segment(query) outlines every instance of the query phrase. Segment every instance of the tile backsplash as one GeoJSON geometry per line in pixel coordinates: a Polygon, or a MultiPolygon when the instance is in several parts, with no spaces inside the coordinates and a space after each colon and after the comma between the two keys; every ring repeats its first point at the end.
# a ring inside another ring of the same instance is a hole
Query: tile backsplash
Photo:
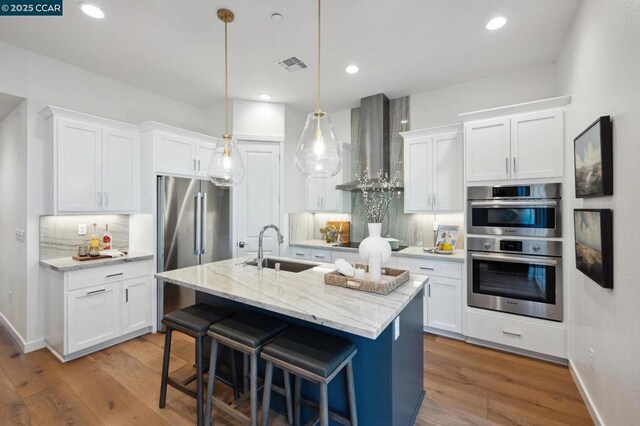
{"type": "Polygon", "coordinates": [[[129,251],[129,215],[86,215],[81,216],[40,216],[40,259],[44,260],[48,259],[72,256],[77,253],[79,245],[88,245],[90,236],[93,231],[93,223],[97,223],[98,233],[101,237],[105,229],[105,224],[109,224],[109,230],[112,235],[113,247],[122,251],[129,251]],[[78,224],[87,224],[87,235],[78,235],[78,224]]]}

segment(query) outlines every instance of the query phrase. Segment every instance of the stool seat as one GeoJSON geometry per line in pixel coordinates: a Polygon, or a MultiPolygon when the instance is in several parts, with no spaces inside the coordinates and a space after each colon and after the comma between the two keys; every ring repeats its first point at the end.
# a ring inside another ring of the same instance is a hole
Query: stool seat
{"type": "Polygon", "coordinates": [[[309,329],[292,329],[263,347],[263,354],[278,359],[327,379],[356,349],[356,345],[346,339],[309,329]]]}
{"type": "Polygon", "coordinates": [[[268,316],[252,312],[239,313],[234,316],[215,323],[209,327],[209,331],[216,334],[234,341],[250,348],[255,349],[261,346],[279,334],[287,328],[287,323],[268,316]]]}
{"type": "Polygon", "coordinates": [[[163,323],[169,322],[198,334],[205,333],[212,323],[220,321],[233,315],[234,311],[201,303],[200,303],[166,314],[163,318],[163,323]]]}

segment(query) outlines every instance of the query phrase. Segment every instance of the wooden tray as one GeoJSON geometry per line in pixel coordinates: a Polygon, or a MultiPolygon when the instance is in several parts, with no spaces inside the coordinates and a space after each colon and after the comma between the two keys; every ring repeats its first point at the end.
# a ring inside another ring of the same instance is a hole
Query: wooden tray
{"type": "MultiPolygon", "coordinates": [[[[88,261],[95,260],[112,258],[112,256],[102,255],[97,256],[93,256],[93,257],[88,255],[86,256],[82,256],[74,255],[73,254],[72,259],[78,261],[88,261]]],[[[123,252],[124,255],[127,255],[127,252],[123,252]]]]}
{"type": "MultiPolygon", "coordinates": [[[[324,280],[325,284],[338,286],[356,290],[385,295],[389,294],[408,281],[410,277],[409,271],[390,268],[382,268],[382,281],[372,281],[365,279],[359,279],[342,275],[337,270],[324,274],[324,280]]],[[[365,266],[367,272],[369,267],[365,266]]]]}

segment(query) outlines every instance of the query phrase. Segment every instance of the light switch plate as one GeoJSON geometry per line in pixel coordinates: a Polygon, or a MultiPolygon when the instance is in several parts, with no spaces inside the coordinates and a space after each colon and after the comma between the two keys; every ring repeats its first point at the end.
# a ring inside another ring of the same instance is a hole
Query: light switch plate
{"type": "Polygon", "coordinates": [[[87,225],[85,224],[78,224],[78,235],[86,235],[87,233],[87,225]]]}
{"type": "Polygon", "coordinates": [[[400,334],[400,316],[399,316],[394,319],[394,339],[396,340],[399,338],[400,334]]]}

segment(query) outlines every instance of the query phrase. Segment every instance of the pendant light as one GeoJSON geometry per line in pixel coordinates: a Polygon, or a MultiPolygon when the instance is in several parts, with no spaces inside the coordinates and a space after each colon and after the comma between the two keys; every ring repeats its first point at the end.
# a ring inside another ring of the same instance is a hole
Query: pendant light
{"type": "Polygon", "coordinates": [[[318,10],[317,79],[316,83],[317,95],[316,110],[309,114],[297,147],[296,156],[296,166],[303,174],[312,177],[329,177],[334,176],[340,171],[342,164],[342,154],[327,113],[320,108],[320,82],[321,58],[320,54],[321,28],[321,0],[317,0],[318,10]]]}
{"type": "Polygon", "coordinates": [[[243,180],[245,175],[245,169],[239,149],[236,140],[229,134],[228,125],[228,69],[227,24],[234,21],[234,14],[230,10],[224,9],[220,9],[216,12],[218,17],[224,24],[224,34],[225,44],[224,50],[225,78],[224,101],[225,127],[224,133],[217,143],[208,166],[207,175],[211,182],[217,186],[224,187],[229,187],[240,184],[243,180]]]}

